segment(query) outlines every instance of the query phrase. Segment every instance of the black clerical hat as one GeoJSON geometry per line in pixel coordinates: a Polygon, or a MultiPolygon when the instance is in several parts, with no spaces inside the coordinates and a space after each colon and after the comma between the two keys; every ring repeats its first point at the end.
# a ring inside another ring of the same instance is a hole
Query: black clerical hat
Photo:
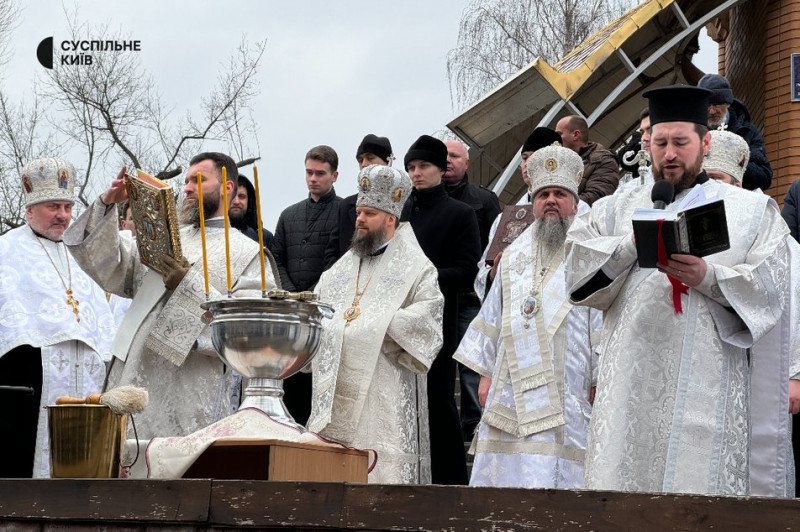
{"type": "Polygon", "coordinates": [[[706,126],[708,122],[708,104],[711,91],[702,88],[683,85],[674,85],[665,87],[653,89],[644,92],[643,96],[649,100],[650,118],[650,126],[663,122],[685,122],[694,123],[706,126]]]}
{"type": "Polygon", "coordinates": [[[537,127],[525,141],[521,150],[522,152],[531,151],[536,151],[544,147],[549,146],[556,142],[560,145],[562,140],[560,135],[550,128],[544,127],[537,127]]]}
{"type": "Polygon", "coordinates": [[[357,149],[356,158],[365,153],[371,153],[375,155],[385,162],[388,162],[390,157],[392,154],[392,148],[389,139],[385,137],[379,137],[373,134],[366,135],[357,149]]]}

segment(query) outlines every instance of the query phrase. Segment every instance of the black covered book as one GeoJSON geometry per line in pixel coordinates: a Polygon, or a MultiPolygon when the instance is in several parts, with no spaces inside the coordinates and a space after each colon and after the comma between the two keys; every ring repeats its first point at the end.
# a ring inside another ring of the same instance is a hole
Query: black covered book
{"type": "Polygon", "coordinates": [[[667,254],[686,254],[702,257],[730,249],[730,243],[723,199],[712,200],[678,212],[653,209],[635,209],[632,220],[639,266],[643,268],[655,268],[658,261],[658,220],[663,218],[662,233],[667,254]]]}

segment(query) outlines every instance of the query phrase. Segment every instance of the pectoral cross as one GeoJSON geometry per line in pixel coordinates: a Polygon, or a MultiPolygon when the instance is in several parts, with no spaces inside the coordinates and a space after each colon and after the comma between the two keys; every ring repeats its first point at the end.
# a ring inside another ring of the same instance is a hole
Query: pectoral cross
{"type": "Polygon", "coordinates": [[[74,298],[72,289],[71,287],[66,289],[67,296],[66,301],[67,305],[71,307],[74,314],[75,314],[77,322],[80,322],[79,311],[78,307],[80,303],[77,299],[74,298]]]}

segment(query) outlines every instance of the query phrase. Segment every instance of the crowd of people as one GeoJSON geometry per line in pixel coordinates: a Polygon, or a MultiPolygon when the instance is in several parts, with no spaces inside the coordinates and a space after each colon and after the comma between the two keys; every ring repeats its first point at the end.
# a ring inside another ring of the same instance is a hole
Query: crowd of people
{"type": "Polygon", "coordinates": [[[312,291],[334,308],[310,367],[285,381],[285,404],[296,421],[330,440],[375,451],[379,459],[368,481],[739,495],[793,496],[795,492],[790,413],[800,412],[800,353],[797,287],[799,186],[792,185],[782,212],[765,191],[773,177],[760,134],[722,76],[708,74],[697,87],[673,86],[650,90],[633,140],[618,155],[592,140],[584,117],[564,115],[553,129],[538,126],[521,146],[521,172],[530,193],[521,203],[501,208],[496,194],[469,181],[469,152],[462,142],[422,135],[409,147],[398,170],[389,138],[367,134],[356,150],[358,194],[337,197],[338,153],[325,144],[308,150],[304,160],[308,197],[281,212],[275,231],[258,234],[254,187],[229,156],[211,151],[194,156],[186,173],[180,211],[182,260],[164,256],[156,270],[139,258],[122,169],[106,191],[72,222],[74,167],[62,158],[36,159],[24,168],[21,177],[28,223],[0,237],[0,393],[8,396],[0,410],[3,434],[18,434],[9,459],[0,461],[0,477],[48,476],[47,421],[40,408],[59,395],[80,395],[129,383],[148,389],[151,406],[137,417],[138,438],[188,435],[228,415],[236,405],[242,380],[215,355],[200,305],[205,299],[199,221],[204,216],[212,298],[259,296],[261,285],[259,235],[267,250],[266,285],[294,292],[312,291]],[[636,209],[654,207],[653,188],[662,181],[670,184],[670,199],[659,206],[672,212],[690,195],[723,201],[730,247],[705,257],[681,253],[666,255],[661,241],[657,268],[640,267],[631,219],[636,209]],[[226,288],[224,246],[230,246],[232,289],[226,288]],[[464,441],[476,457],[469,476],[464,441]],[[223,218],[227,209],[233,229],[226,241],[223,218]],[[460,383],[460,410],[455,399],[456,382],[460,383]]]}

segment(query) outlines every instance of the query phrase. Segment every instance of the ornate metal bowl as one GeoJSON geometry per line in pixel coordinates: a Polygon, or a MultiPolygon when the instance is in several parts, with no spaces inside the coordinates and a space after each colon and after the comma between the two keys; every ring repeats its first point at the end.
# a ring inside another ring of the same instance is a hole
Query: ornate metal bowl
{"type": "Polygon", "coordinates": [[[299,427],[290,416],[282,402],[283,391],[281,381],[302,369],[313,357],[321,336],[323,318],[332,316],[333,309],[324,303],[291,299],[253,298],[230,298],[205,303],[201,306],[210,312],[213,318],[210,324],[214,348],[225,363],[248,380],[241,408],[256,407],[280,421],[299,427]]]}

